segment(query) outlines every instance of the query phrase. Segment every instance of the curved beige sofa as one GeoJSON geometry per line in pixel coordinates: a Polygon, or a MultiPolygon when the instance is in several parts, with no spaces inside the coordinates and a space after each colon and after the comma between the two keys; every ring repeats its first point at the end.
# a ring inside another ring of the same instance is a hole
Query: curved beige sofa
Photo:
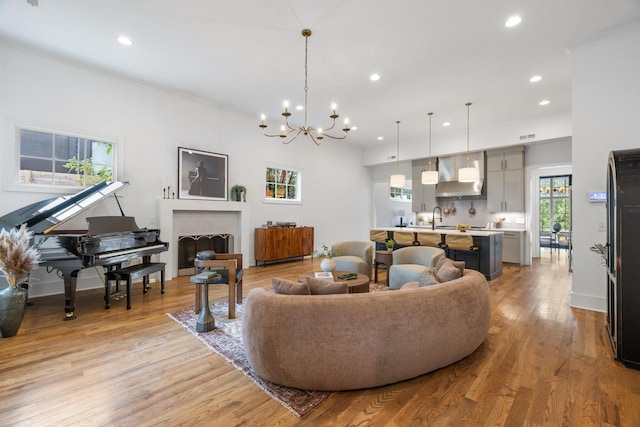
{"type": "Polygon", "coordinates": [[[398,291],[332,295],[280,295],[258,287],[250,291],[246,300],[243,316],[243,342],[248,360],[256,373],[271,382],[301,389],[316,390],[347,390],[380,386],[415,377],[457,362],[477,349],[487,336],[491,314],[489,287],[484,275],[472,270],[466,270],[461,278],[446,283],[420,288],[410,288],[416,283],[404,285],[408,288],[398,291]]]}

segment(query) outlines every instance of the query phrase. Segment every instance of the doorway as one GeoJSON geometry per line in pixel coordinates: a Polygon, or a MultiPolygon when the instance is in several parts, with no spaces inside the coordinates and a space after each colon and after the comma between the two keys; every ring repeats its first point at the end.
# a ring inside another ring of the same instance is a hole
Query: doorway
{"type": "Polygon", "coordinates": [[[543,175],[538,178],[538,193],[539,197],[538,210],[538,226],[539,244],[541,256],[547,251],[551,258],[558,257],[566,255],[569,261],[569,271],[572,271],[572,190],[572,177],[569,173],[561,175],[543,175]]]}

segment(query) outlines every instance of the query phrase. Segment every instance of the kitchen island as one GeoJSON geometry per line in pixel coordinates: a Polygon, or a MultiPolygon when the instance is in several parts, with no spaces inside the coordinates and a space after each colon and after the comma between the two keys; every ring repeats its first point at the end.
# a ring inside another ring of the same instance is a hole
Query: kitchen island
{"type": "MultiPolygon", "coordinates": [[[[401,227],[377,228],[377,230],[383,230],[387,231],[389,239],[393,239],[393,233],[396,231],[401,231],[417,233],[420,232],[435,232],[440,234],[444,243],[444,236],[448,234],[465,234],[473,237],[473,244],[479,248],[478,258],[479,270],[489,281],[502,274],[502,256],[503,232],[499,230],[477,229],[470,229],[464,232],[455,229],[455,227],[436,227],[434,231],[429,227],[424,227],[401,227]]],[[[473,262],[467,262],[468,265],[473,265],[473,262]]],[[[464,256],[460,259],[467,261],[464,256]]]]}

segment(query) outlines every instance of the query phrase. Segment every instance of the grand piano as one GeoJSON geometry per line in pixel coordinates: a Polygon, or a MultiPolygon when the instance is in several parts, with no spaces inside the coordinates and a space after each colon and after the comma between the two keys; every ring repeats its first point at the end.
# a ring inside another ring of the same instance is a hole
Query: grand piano
{"type": "Polygon", "coordinates": [[[138,258],[148,263],[152,255],[168,250],[168,244],[159,240],[159,230],[140,228],[136,225],[134,218],[125,216],[120,207],[122,216],[104,216],[87,218],[88,231],[58,230],[57,228],[67,221],[108,197],[129,184],[126,180],[99,183],[76,194],[49,199],[37,202],[0,217],[0,227],[7,229],[18,227],[24,223],[34,234],[34,245],[40,253],[41,259],[40,265],[46,267],[48,272],[55,270],[64,281],[65,303],[65,320],[75,319],[75,299],[77,276],[81,269],[97,266],[102,266],[108,270],[119,268],[123,262],[138,258]]]}

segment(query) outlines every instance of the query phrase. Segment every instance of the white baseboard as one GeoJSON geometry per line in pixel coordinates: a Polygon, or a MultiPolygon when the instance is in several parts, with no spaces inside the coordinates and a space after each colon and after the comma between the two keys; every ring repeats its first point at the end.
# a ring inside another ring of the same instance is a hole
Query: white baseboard
{"type": "Polygon", "coordinates": [[[602,312],[606,312],[607,310],[606,298],[590,295],[578,294],[571,292],[571,307],[584,309],[594,311],[602,312]]]}

